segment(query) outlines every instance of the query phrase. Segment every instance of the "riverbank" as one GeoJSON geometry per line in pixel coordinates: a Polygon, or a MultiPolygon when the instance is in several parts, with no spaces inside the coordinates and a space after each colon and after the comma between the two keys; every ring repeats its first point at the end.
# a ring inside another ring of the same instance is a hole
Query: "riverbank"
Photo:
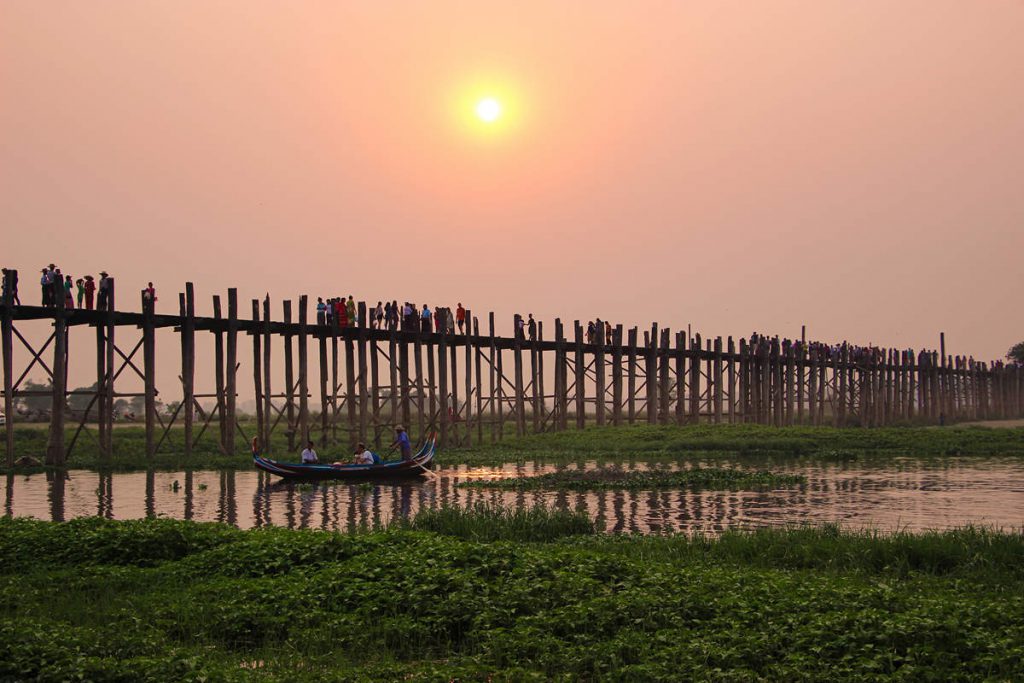
{"type": "Polygon", "coordinates": [[[62,524],[0,518],[0,678],[116,680],[568,680],[613,678],[639,680],[863,679],[1012,680],[1024,674],[1024,537],[973,529],[942,533],[878,535],[829,528],[727,533],[720,537],[609,537],[591,534],[584,523],[552,523],[543,516],[482,523],[499,542],[473,541],[465,512],[400,529],[350,534],[279,530],[243,531],[220,525],[164,520],[113,522],[90,518],[62,524]],[[530,534],[532,525],[545,525],[545,533],[530,534]]]}
{"type": "MultiPolygon", "coordinates": [[[[801,458],[811,461],[854,460],[864,458],[962,456],[1024,456],[1024,427],[1002,428],[974,427],[894,427],[890,428],[774,427],[755,425],[644,426],[592,427],[583,430],[532,435],[474,447],[445,449],[440,452],[439,465],[487,465],[538,460],[549,463],[575,462],[582,459],[601,460],[631,459],[668,462],[727,457],[768,457],[801,458]]],[[[68,469],[140,470],[247,469],[253,466],[246,444],[238,442],[238,453],[232,457],[221,454],[212,434],[207,434],[195,444],[191,458],[182,457],[182,431],[172,429],[159,454],[151,460],[145,458],[145,432],[141,427],[125,426],[117,429],[113,457],[106,463],[100,457],[96,440],[83,434],[67,464],[68,469]]],[[[41,429],[20,426],[15,433],[16,455],[44,459],[47,434],[41,429]]],[[[347,447],[333,446],[321,450],[322,460],[348,459],[347,447]]],[[[283,460],[289,451],[285,435],[275,435],[271,449],[283,460]]],[[[32,471],[32,467],[19,467],[14,471],[32,471]]]]}

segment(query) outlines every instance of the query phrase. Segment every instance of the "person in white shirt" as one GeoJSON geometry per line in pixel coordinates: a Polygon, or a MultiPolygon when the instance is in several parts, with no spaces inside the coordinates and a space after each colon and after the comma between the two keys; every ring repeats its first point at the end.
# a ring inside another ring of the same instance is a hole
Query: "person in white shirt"
{"type": "Polygon", "coordinates": [[[309,441],[306,448],[301,452],[301,462],[304,464],[314,464],[319,462],[317,453],[314,449],[314,441],[309,441]]]}
{"type": "Polygon", "coordinates": [[[354,459],[355,464],[365,465],[374,464],[374,458],[373,453],[366,448],[364,444],[360,443],[356,449],[355,460],[354,459]]]}

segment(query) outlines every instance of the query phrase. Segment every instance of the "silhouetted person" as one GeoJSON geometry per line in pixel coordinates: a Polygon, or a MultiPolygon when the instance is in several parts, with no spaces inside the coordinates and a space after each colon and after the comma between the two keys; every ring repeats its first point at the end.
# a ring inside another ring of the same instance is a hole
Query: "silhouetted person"
{"type": "Polygon", "coordinates": [[[84,288],[85,300],[85,308],[88,310],[93,310],[94,306],[94,297],[96,289],[96,283],[92,275],[86,275],[85,278],[84,288]]]}
{"type": "Polygon", "coordinates": [[[101,271],[98,289],[97,310],[108,310],[110,299],[111,279],[106,271],[101,271]]]}
{"type": "Polygon", "coordinates": [[[318,325],[322,326],[326,324],[326,314],[327,306],[324,302],[323,297],[318,297],[316,308],[317,322],[318,325]]]}
{"type": "Polygon", "coordinates": [[[10,305],[20,305],[20,299],[18,293],[18,274],[17,270],[9,270],[3,267],[2,271],[3,279],[2,285],[3,291],[3,298],[4,302],[10,302],[10,305]]]}
{"type": "Polygon", "coordinates": [[[421,326],[419,330],[423,333],[429,333],[431,329],[432,314],[427,304],[424,304],[420,315],[421,326]]]}

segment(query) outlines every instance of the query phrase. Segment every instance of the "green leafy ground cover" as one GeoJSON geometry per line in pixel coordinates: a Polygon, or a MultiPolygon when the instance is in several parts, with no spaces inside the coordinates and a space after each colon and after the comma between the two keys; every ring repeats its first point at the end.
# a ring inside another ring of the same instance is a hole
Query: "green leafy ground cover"
{"type": "Polygon", "coordinates": [[[1024,536],[974,529],[941,533],[880,535],[842,532],[834,528],[725,533],[721,538],[642,538],[547,534],[542,542],[465,540],[463,520],[433,521],[434,531],[396,530],[351,534],[276,529],[243,532],[226,526],[169,520],[117,522],[86,518],[63,524],[4,518],[0,522],[0,680],[192,681],[251,680],[669,680],[1020,680],[1024,673],[1024,536]]]}
{"type": "MultiPolygon", "coordinates": [[[[439,465],[486,465],[537,460],[554,463],[585,459],[607,460],[624,459],[675,461],[698,458],[774,456],[829,461],[866,458],[960,456],[1024,455],[1024,428],[946,427],[837,428],[831,427],[770,427],[758,425],[721,425],[590,427],[584,430],[532,435],[467,449],[447,448],[439,452],[439,465]]],[[[82,434],[68,463],[68,468],[127,470],[148,469],[248,469],[253,467],[247,445],[238,440],[238,453],[231,457],[220,454],[210,430],[198,441],[190,459],[182,456],[182,432],[174,428],[153,462],[146,460],[144,429],[128,425],[114,430],[114,455],[108,464],[101,460],[94,437],[82,434]]],[[[47,435],[45,428],[22,426],[15,429],[16,454],[44,459],[47,435]]],[[[320,449],[323,459],[349,458],[348,448],[340,445],[320,449]]],[[[279,432],[273,439],[273,451],[279,458],[287,459],[287,439],[279,432]]]]}
{"type": "Polygon", "coordinates": [[[629,471],[613,467],[592,470],[558,471],[536,476],[518,477],[460,482],[459,487],[510,490],[564,490],[581,491],[610,489],[649,490],[664,488],[674,488],[726,490],[758,490],[797,486],[806,482],[806,476],[782,474],[761,470],[746,470],[731,468],[715,468],[699,467],[678,471],[659,469],[647,471],[629,471]]]}

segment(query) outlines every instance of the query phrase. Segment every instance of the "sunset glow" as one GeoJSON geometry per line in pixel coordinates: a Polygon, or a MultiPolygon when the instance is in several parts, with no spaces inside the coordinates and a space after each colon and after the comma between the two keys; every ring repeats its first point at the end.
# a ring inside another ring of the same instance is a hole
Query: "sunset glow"
{"type": "Polygon", "coordinates": [[[476,106],[476,113],[479,119],[485,122],[490,123],[495,121],[501,116],[502,110],[500,102],[494,98],[488,97],[479,101],[476,106]]]}

